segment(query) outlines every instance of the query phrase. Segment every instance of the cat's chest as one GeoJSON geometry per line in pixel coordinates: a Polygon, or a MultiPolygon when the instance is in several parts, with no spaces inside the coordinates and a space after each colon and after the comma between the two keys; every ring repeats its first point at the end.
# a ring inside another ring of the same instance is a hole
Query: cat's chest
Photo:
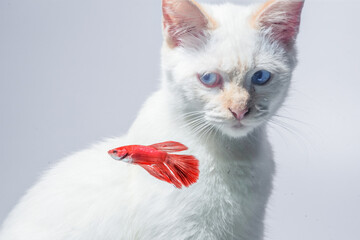
{"type": "Polygon", "coordinates": [[[173,198],[172,204],[175,206],[173,213],[176,213],[177,217],[173,219],[172,226],[180,226],[191,229],[197,229],[196,233],[188,239],[197,239],[197,236],[207,236],[200,239],[238,239],[233,237],[236,233],[238,229],[243,229],[247,224],[246,222],[252,220],[252,214],[258,204],[257,199],[257,194],[254,190],[256,183],[252,181],[254,173],[251,169],[242,167],[234,164],[228,167],[223,166],[219,169],[213,167],[203,171],[198,182],[189,188],[183,190],[173,198]]]}

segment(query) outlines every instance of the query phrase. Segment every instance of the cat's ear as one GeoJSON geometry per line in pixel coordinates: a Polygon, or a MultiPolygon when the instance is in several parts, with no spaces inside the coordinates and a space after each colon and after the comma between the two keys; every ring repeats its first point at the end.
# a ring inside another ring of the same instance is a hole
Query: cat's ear
{"type": "Polygon", "coordinates": [[[196,48],[200,46],[205,43],[208,37],[208,30],[209,30],[215,27],[215,23],[206,13],[199,4],[192,0],[162,0],[163,20],[164,34],[168,45],[172,48],[178,47],[180,46],[185,47],[196,48]]]}
{"type": "Polygon", "coordinates": [[[252,19],[252,23],[254,27],[266,32],[270,33],[272,40],[278,41],[288,47],[291,47],[295,41],[297,35],[299,30],[302,9],[304,4],[304,0],[270,0],[262,5],[254,14],[252,19]]]}

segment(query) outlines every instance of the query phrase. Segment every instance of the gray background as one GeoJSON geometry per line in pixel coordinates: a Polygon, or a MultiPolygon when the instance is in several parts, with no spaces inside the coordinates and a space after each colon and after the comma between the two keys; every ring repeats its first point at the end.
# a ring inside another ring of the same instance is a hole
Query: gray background
{"type": "MultiPolygon", "coordinates": [[[[59,159],[106,137],[124,134],[134,119],[142,103],[159,85],[159,51],[161,43],[161,15],[160,0],[133,0],[129,1],[109,0],[0,0],[0,213],[0,222],[24,193],[46,169],[59,159]]],[[[359,125],[360,119],[359,97],[360,29],[360,2],[351,1],[312,1],[308,0],[304,9],[302,26],[298,41],[300,63],[295,73],[291,94],[280,114],[285,117],[278,123],[284,127],[273,125],[270,132],[278,165],[275,189],[269,208],[267,220],[267,238],[276,240],[335,239],[360,240],[360,162],[359,125]]],[[[233,0],[240,3],[249,1],[233,0]]]]}

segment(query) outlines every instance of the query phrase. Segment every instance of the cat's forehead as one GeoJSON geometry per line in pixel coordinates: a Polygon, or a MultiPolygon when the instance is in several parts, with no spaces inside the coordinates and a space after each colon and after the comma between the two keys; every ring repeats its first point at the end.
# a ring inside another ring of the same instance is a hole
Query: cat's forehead
{"type": "Polygon", "coordinates": [[[229,3],[225,3],[223,4],[218,5],[208,4],[204,4],[202,5],[207,14],[211,17],[213,21],[220,25],[225,24],[229,26],[232,22],[235,27],[240,23],[244,23],[246,19],[251,21],[251,18],[256,11],[259,7],[259,5],[258,4],[250,5],[240,5],[229,3]]]}
{"type": "Polygon", "coordinates": [[[255,29],[251,25],[250,21],[254,10],[254,6],[242,6],[231,4],[223,4],[225,5],[215,6],[207,5],[206,8],[212,18],[213,17],[217,24],[217,27],[211,32],[212,38],[207,47],[207,54],[217,59],[217,65],[223,70],[234,74],[238,74],[254,65],[254,57],[257,50],[258,40],[258,36],[255,29]]]}

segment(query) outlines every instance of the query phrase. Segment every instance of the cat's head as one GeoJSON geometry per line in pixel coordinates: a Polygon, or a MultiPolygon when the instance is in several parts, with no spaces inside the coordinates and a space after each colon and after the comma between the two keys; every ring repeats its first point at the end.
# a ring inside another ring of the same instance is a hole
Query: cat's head
{"type": "Polygon", "coordinates": [[[296,64],[295,40],[299,29],[301,11],[304,1],[300,0],[271,0],[262,5],[240,6],[231,4],[215,5],[200,5],[192,0],[163,0],[163,14],[164,42],[162,52],[162,64],[164,72],[164,85],[177,99],[179,104],[178,108],[180,112],[196,125],[201,126],[215,127],[225,134],[232,137],[240,137],[244,136],[258,126],[266,122],[280,107],[288,91],[292,73],[296,64]]]}

